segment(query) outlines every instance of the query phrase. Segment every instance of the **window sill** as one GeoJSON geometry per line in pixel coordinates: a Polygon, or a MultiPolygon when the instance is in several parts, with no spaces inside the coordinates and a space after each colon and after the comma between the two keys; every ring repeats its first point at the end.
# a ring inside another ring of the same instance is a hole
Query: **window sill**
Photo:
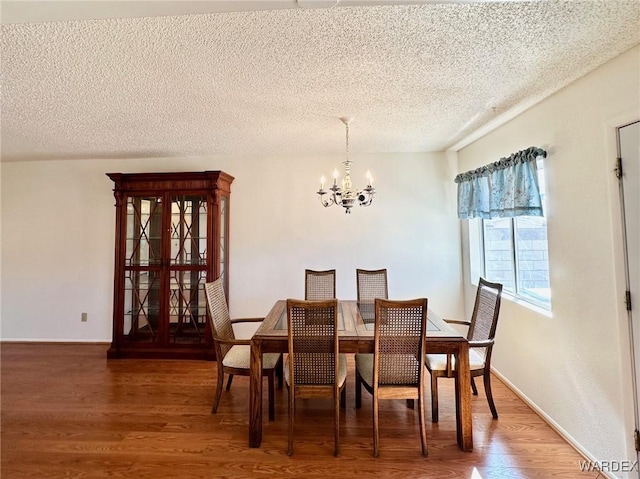
{"type": "Polygon", "coordinates": [[[552,311],[544,307],[538,305],[521,296],[514,295],[513,293],[503,291],[502,297],[507,300],[529,309],[541,315],[551,318],[553,317],[552,311]]]}
{"type": "MultiPolygon", "coordinates": [[[[503,290],[502,298],[517,304],[546,317],[550,318],[554,317],[552,311],[536,304],[527,299],[509,292],[503,290]]],[[[472,281],[472,285],[476,288],[479,287],[477,283],[472,281]]]]}

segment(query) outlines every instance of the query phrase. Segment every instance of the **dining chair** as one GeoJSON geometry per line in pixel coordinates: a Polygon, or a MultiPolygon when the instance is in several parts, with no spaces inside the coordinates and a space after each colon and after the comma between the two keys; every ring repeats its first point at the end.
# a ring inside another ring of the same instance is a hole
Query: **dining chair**
{"type": "Polygon", "coordinates": [[[295,406],[297,398],[332,397],[334,405],[334,455],[339,456],[339,420],[341,403],[345,404],[347,366],[345,354],[339,354],[338,343],[338,303],[336,299],[320,301],[308,301],[289,299],[287,303],[288,333],[288,354],[284,369],[284,377],[289,391],[288,410],[289,414],[288,431],[288,445],[287,454],[293,455],[293,441],[295,406]]]}
{"type": "Polygon", "coordinates": [[[356,269],[357,289],[357,301],[368,300],[373,300],[377,298],[388,299],[387,273],[387,269],[372,270],[356,269]]]}
{"type": "Polygon", "coordinates": [[[335,292],[336,288],[336,269],[319,271],[307,269],[305,271],[305,300],[324,300],[336,298],[335,292]]]}
{"type": "Polygon", "coordinates": [[[428,300],[424,298],[412,300],[395,301],[376,298],[375,303],[374,354],[355,354],[356,372],[356,407],[361,408],[361,389],[362,385],[373,397],[373,456],[379,457],[379,400],[384,399],[418,399],[418,410],[422,455],[428,455],[424,407],[425,374],[424,359],[428,300]]]}
{"type": "MultiPolygon", "coordinates": [[[[481,277],[479,280],[473,313],[470,321],[460,320],[445,320],[446,323],[463,325],[468,327],[469,357],[472,390],[474,395],[478,394],[473,377],[482,376],[487,399],[493,418],[497,420],[498,416],[492,395],[490,376],[490,368],[492,351],[500,308],[503,284],[490,282],[481,277]]],[[[431,375],[432,422],[438,422],[438,378],[447,377],[455,377],[456,373],[455,358],[449,354],[426,354],[425,364],[431,375]]]]}
{"type": "MultiPolygon", "coordinates": [[[[264,318],[255,318],[231,319],[228,310],[221,277],[214,281],[204,285],[210,321],[210,327],[214,343],[218,372],[215,398],[211,413],[216,413],[221,398],[225,372],[229,375],[226,390],[230,389],[232,381],[234,375],[250,376],[250,339],[236,339],[232,324],[252,322],[260,322],[264,318]]],[[[269,415],[269,420],[273,421],[275,417],[274,396],[274,377],[276,370],[282,366],[282,353],[264,353],[263,358],[263,375],[268,377],[269,415]]],[[[282,388],[282,375],[279,375],[279,388],[282,388]]]]}

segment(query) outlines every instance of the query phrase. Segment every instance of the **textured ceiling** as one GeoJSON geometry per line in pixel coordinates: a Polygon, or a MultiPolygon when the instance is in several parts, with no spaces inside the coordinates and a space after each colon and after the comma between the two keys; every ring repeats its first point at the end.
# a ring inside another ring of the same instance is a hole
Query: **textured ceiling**
{"type": "Polygon", "coordinates": [[[2,161],[68,158],[119,158],[233,155],[332,154],[344,152],[344,126],[338,117],[351,115],[351,152],[404,152],[437,151],[460,146],[495,124],[514,115],[640,42],[640,4],[639,0],[536,1],[531,2],[442,3],[413,5],[341,6],[328,9],[285,9],[168,16],[6,24],[1,27],[2,161]]]}

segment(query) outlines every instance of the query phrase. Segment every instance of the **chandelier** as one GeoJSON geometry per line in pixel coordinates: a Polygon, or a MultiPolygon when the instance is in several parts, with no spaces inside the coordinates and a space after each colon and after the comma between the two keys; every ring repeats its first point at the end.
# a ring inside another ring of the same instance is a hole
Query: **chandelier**
{"type": "Polygon", "coordinates": [[[325,177],[323,175],[320,180],[321,184],[319,191],[317,193],[323,206],[328,207],[334,205],[339,205],[345,208],[345,213],[349,214],[352,207],[356,204],[363,206],[368,206],[372,203],[375,190],[372,186],[373,180],[371,173],[368,170],[366,174],[367,181],[367,185],[364,189],[359,190],[352,185],[350,174],[350,170],[353,163],[349,158],[349,124],[353,118],[345,117],[339,118],[346,125],[346,159],[342,162],[345,166],[345,177],[341,180],[342,188],[337,185],[338,173],[336,168],[333,173],[333,184],[328,191],[324,190],[325,177]],[[329,194],[330,196],[324,197],[329,194]]]}

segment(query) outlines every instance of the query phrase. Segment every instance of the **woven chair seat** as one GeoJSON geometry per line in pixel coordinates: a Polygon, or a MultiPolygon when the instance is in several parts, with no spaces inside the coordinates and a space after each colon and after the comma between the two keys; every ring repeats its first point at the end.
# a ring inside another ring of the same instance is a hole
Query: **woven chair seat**
{"type": "MultiPolygon", "coordinates": [[[[250,369],[250,345],[234,345],[227,353],[222,362],[225,367],[240,369],[250,369]]],[[[263,369],[274,369],[276,366],[281,356],[280,353],[265,353],[263,356],[263,369]]]]}
{"type": "MultiPolygon", "coordinates": [[[[338,384],[340,388],[346,380],[347,374],[347,360],[345,354],[338,354],[338,365],[339,369],[338,374],[338,384]]],[[[284,370],[284,377],[286,384],[290,384],[289,375],[289,361],[288,357],[285,361],[284,370]]]]}
{"type": "MultiPolygon", "coordinates": [[[[447,354],[425,354],[425,363],[428,368],[433,371],[446,371],[447,367],[447,354]]],[[[485,366],[485,361],[483,355],[472,349],[469,349],[469,358],[470,370],[474,370],[483,369],[485,366]]],[[[456,365],[455,356],[451,356],[451,366],[452,370],[456,370],[456,365]]]]}

